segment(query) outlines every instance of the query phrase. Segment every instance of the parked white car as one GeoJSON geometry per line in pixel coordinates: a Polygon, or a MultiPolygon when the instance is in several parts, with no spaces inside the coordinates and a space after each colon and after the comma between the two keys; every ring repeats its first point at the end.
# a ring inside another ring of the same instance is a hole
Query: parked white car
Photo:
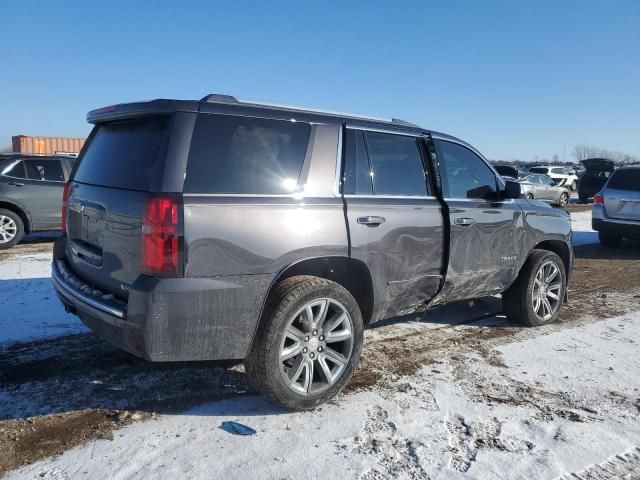
{"type": "Polygon", "coordinates": [[[560,186],[564,186],[571,189],[572,191],[576,191],[578,183],[578,177],[574,169],[565,167],[547,166],[536,166],[529,169],[530,173],[546,175],[553,180],[555,185],[560,186]]]}

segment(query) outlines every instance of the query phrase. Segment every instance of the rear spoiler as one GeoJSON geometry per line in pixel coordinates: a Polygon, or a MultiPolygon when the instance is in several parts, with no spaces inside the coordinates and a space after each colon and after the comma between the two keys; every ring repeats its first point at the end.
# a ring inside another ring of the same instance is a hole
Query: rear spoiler
{"type": "Polygon", "coordinates": [[[96,124],[116,120],[134,118],[149,115],[154,115],[171,114],[177,112],[197,112],[199,107],[199,102],[195,101],[187,101],[158,99],[156,100],[112,105],[90,111],[87,115],[87,123],[96,124]]]}

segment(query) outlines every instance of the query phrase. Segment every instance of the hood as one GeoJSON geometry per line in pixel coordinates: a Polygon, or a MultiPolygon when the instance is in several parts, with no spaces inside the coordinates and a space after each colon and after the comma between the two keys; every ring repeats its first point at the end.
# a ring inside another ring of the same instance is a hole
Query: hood
{"type": "Polygon", "coordinates": [[[613,161],[607,159],[601,158],[594,158],[590,159],[586,159],[581,161],[587,171],[612,171],[615,169],[615,165],[613,161]]]}
{"type": "Polygon", "coordinates": [[[519,176],[518,170],[516,168],[509,166],[501,165],[499,166],[494,166],[494,169],[502,176],[511,177],[515,179],[517,179],[519,176]]]}

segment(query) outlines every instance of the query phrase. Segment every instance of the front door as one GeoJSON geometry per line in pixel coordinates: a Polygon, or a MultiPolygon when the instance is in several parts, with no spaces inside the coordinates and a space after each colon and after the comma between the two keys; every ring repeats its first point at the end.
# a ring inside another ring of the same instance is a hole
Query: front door
{"type": "Polygon", "coordinates": [[[498,191],[499,180],[493,170],[479,155],[465,145],[447,139],[434,137],[438,159],[438,166],[442,179],[443,195],[449,211],[450,234],[449,257],[445,283],[438,302],[472,298],[500,292],[509,286],[514,279],[518,250],[515,240],[515,230],[521,221],[521,209],[515,200],[509,199],[501,200],[498,191]]]}
{"type": "Polygon", "coordinates": [[[374,320],[402,314],[431,299],[437,292],[442,278],[443,240],[444,236],[442,204],[434,195],[423,157],[425,144],[421,137],[388,132],[368,131],[364,128],[350,127],[344,130],[342,194],[345,200],[352,257],[365,263],[370,270],[374,289],[375,303],[374,320]]]}

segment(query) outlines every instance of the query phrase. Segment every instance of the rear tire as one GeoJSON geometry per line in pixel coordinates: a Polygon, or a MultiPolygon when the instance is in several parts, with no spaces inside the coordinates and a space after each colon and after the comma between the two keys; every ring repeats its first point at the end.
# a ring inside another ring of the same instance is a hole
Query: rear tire
{"type": "Polygon", "coordinates": [[[339,284],[322,278],[310,276],[297,276],[286,279],[276,286],[270,298],[250,352],[245,361],[245,368],[254,387],[288,409],[293,410],[308,410],[328,401],[337,395],[350,380],[359,362],[363,338],[363,320],[358,304],[350,293],[339,284]]]}
{"type": "Polygon", "coordinates": [[[608,247],[615,248],[620,246],[622,242],[622,236],[614,234],[602,232],[598,232],[599,241],[602,246],[608,247]]]}
{"type": "Polygon", "coordinates": [[[552,251],[535,249],[531,254],[522,268],[515,282],[502,296],[504,309],[507,317],[510,321],[533,327],[553,323],[557,318],[564,299],[566,287],[566,275],[564,265],[560,257],[552,251]]]}
{"type": "Polygon", "coordinates": [[[5,250],[12,247],[21,241],[24,236],[24,225],[19,215],[10,210],[4,209],[0,209],[0,250],[5,250]]]}

